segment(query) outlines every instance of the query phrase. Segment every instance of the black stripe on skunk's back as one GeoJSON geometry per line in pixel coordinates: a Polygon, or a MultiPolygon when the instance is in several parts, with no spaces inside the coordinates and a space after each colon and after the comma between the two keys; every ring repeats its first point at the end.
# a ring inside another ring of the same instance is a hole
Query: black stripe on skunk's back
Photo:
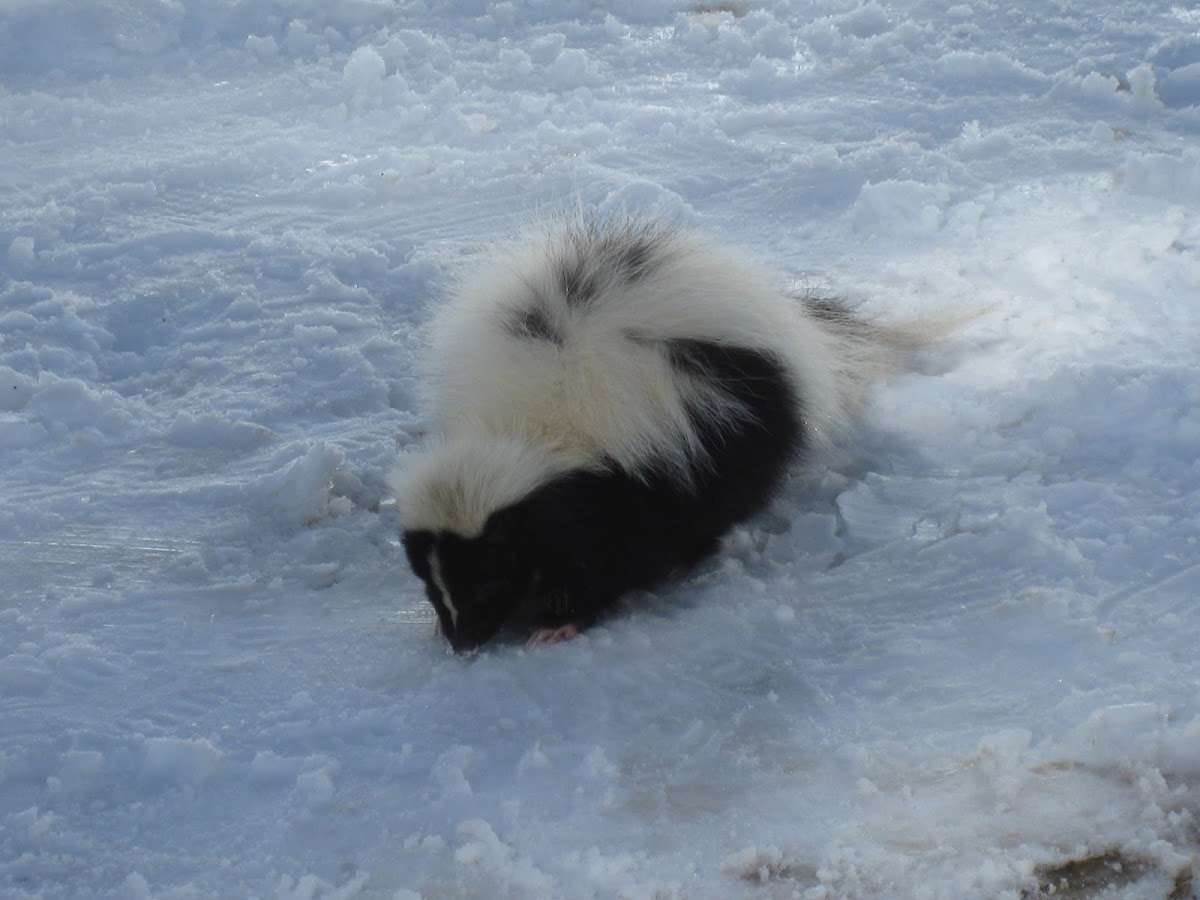
{"type": "Polygon", "coordinates": [[[595,300],[599,292],[599,280],[596,273],[589,270],[587,254],[581,254],[579,259],[560,262],[557,274],[558,285],[568,306],[587,306],[595,300]]]}
{"type": "Polygon", "coordinates": [[[672,252],[670,232],[650,224],[631,224],[610,230],[602,230],[593,226],[582,226],[571,232],[554,265],[553,275],[555,283],[568,307],[586,307],[598,300],[605,291],[620,285],[632,285],[651,275],[672,252]]]}
{"type": "Polygon", "coordinates": [[[514,314],[505,325],[505,329],[508,334],[516,338],[545,341],[559,346],[563,345],[563,338],[555,329],[549,317],[545,311],[536,307],[531,309],[520,311],[514,314]]]}
{"type": "Polygon", "coordinates": [[[720,531],[764,509],[785,476],[790,465],[806,447],[801,405],[796,389],[783,363],[769,352],[693,339],[677,339],[664,341],[671,365],[692,379],[708,383],[734,403],[734,412],[723,406],[725,417],[714,415],[712,409],[692,408],[689,412],[704,449],[706,462],[697,467],[696,491],[708,497],[708,513],[721,521],[720,531]]]}
{"type": "Polygon", "coordinates": [[[640,236],[633,238],[620,248],[616,258],[617,267],[623,274],[627,283],[635,283],[650,274],[658,261],[649,236],[640,236]]]}

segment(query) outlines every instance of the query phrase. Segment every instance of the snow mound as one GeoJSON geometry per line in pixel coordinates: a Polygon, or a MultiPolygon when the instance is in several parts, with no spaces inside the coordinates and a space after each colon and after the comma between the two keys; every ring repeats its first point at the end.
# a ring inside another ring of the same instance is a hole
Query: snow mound
{"type": "Polygon", "coordinates": [[[177,445],[194,448],[211,448],[242,449],[255,446],[271,439],[272,435],[269,429],[243,421],[233,421],[214,413],[195,416],[186,411],[180,411],[167,430],[167,439],[177,445]]]}
{"type": "Polygon", "coordinates": [[[329,515],[338,515],[349,511],[350,504],[346,498],[332,496],[333,478],[344,460],[344,454],[339,448],[322,442],[313,445],[301,456],[287,463],[279,469],[261,478],[247,490],[261,508],[285,524],[294,526],[311,525],[329,515]]]}
{"type": "Polygon", "coordinates": [[[1161,154],[1131,154],[1127,157],[1123,170],[1125,184],[1132,191],[1175,201],[1200,199],[1200,151],[1190,149],[1180,156],[1161,154]]]}
{"type": "Polygon", "coordinates": [[[146,780],[157,783],[176,783],[197,784],[211,777],[217,770],[222,760],[222,753],[207,739],[154,738],[147,741],[142,771],[146,780]]]}

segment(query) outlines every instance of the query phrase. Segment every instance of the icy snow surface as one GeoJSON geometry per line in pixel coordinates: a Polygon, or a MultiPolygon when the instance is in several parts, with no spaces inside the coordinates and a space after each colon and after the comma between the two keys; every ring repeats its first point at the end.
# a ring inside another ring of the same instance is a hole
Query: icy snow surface
{"type": "Polygon", "coordinates": [[[6,0],[0,9],[0,888],[2,897],[558,898],[915,897],[1193,897],[1200,797],[1200,11],[1166,0],[849,0],[438,2],[275,0],[6,0]],[[487,240],[510,235],[535,214],[574,205],[672,216],[750,250],[792,283],[842,293],[885,315],[982,310],[932,372],[889,384],[856,452],[787,492],[688,581],[630,602],[626,614],[562,646],[496,646],[464,659],[448,652],[397,545],[400,526],[384,477],[426,431],[416,370],[421,331],[443,278],[487,240]]]}

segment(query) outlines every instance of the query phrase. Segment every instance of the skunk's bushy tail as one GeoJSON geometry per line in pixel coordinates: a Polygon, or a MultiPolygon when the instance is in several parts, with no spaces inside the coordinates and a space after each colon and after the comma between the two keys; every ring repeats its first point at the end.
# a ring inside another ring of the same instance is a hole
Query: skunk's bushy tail
{"type": "Polygon", "coordinates": [[[852,424],[869,404],[875,387],[893,376],[918,373],[927,374],[939,371],[945,366],[939,352],[949,340],[972,316],[951,312],[929,314],[905,320],[887,321],[863,313],[858,307],[841,299],[804,293],[796,298],[806,315],[817,323],[831,351],[826,357],[836,373],[835,381],[840,395],[839,405],[846,413],[845,424],[852,424]]]}
{"type": "Polygon", "coordinates": [[[558,468],[589,468],[614,462],[630,473],[669,470],[680,483],[689,483],[706,461],[706,429],[723,429],[748,414],[735,388],[713,369],[713,350],[697,356],[694,347],[751,351],[779,364],[802,429],[797,461],[808,463],[848,437],[880,380],[899,373],[926,370],[925,355],[948,334],[946,324],[933,318],[893,324],[871,319],[838,299],[791,296],[772,274],[740,253],[689,230],[653,221],[594,221],[574,216],[545,223],[526,239],[494,248],[468,276],[456,283],[433,323],[429,404],[445,438],[509,435],[544,449],[558,468]]]}

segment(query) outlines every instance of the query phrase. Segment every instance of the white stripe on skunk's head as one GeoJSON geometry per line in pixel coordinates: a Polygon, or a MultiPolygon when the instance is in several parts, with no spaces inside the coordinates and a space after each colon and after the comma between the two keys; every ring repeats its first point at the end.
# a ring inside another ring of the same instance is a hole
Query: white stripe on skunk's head
{"type": "Polygon", "coordinates": [[[405,529],[411,531],[449,532],[471,539],[481,534],[491,514],[518,501],[560,473],[580,466],[568,458],[551,453],[518,438],[506,436],[487,436],[448,439],[402,462],[389,479],[392,490],[397,498],[405,529]]]}

